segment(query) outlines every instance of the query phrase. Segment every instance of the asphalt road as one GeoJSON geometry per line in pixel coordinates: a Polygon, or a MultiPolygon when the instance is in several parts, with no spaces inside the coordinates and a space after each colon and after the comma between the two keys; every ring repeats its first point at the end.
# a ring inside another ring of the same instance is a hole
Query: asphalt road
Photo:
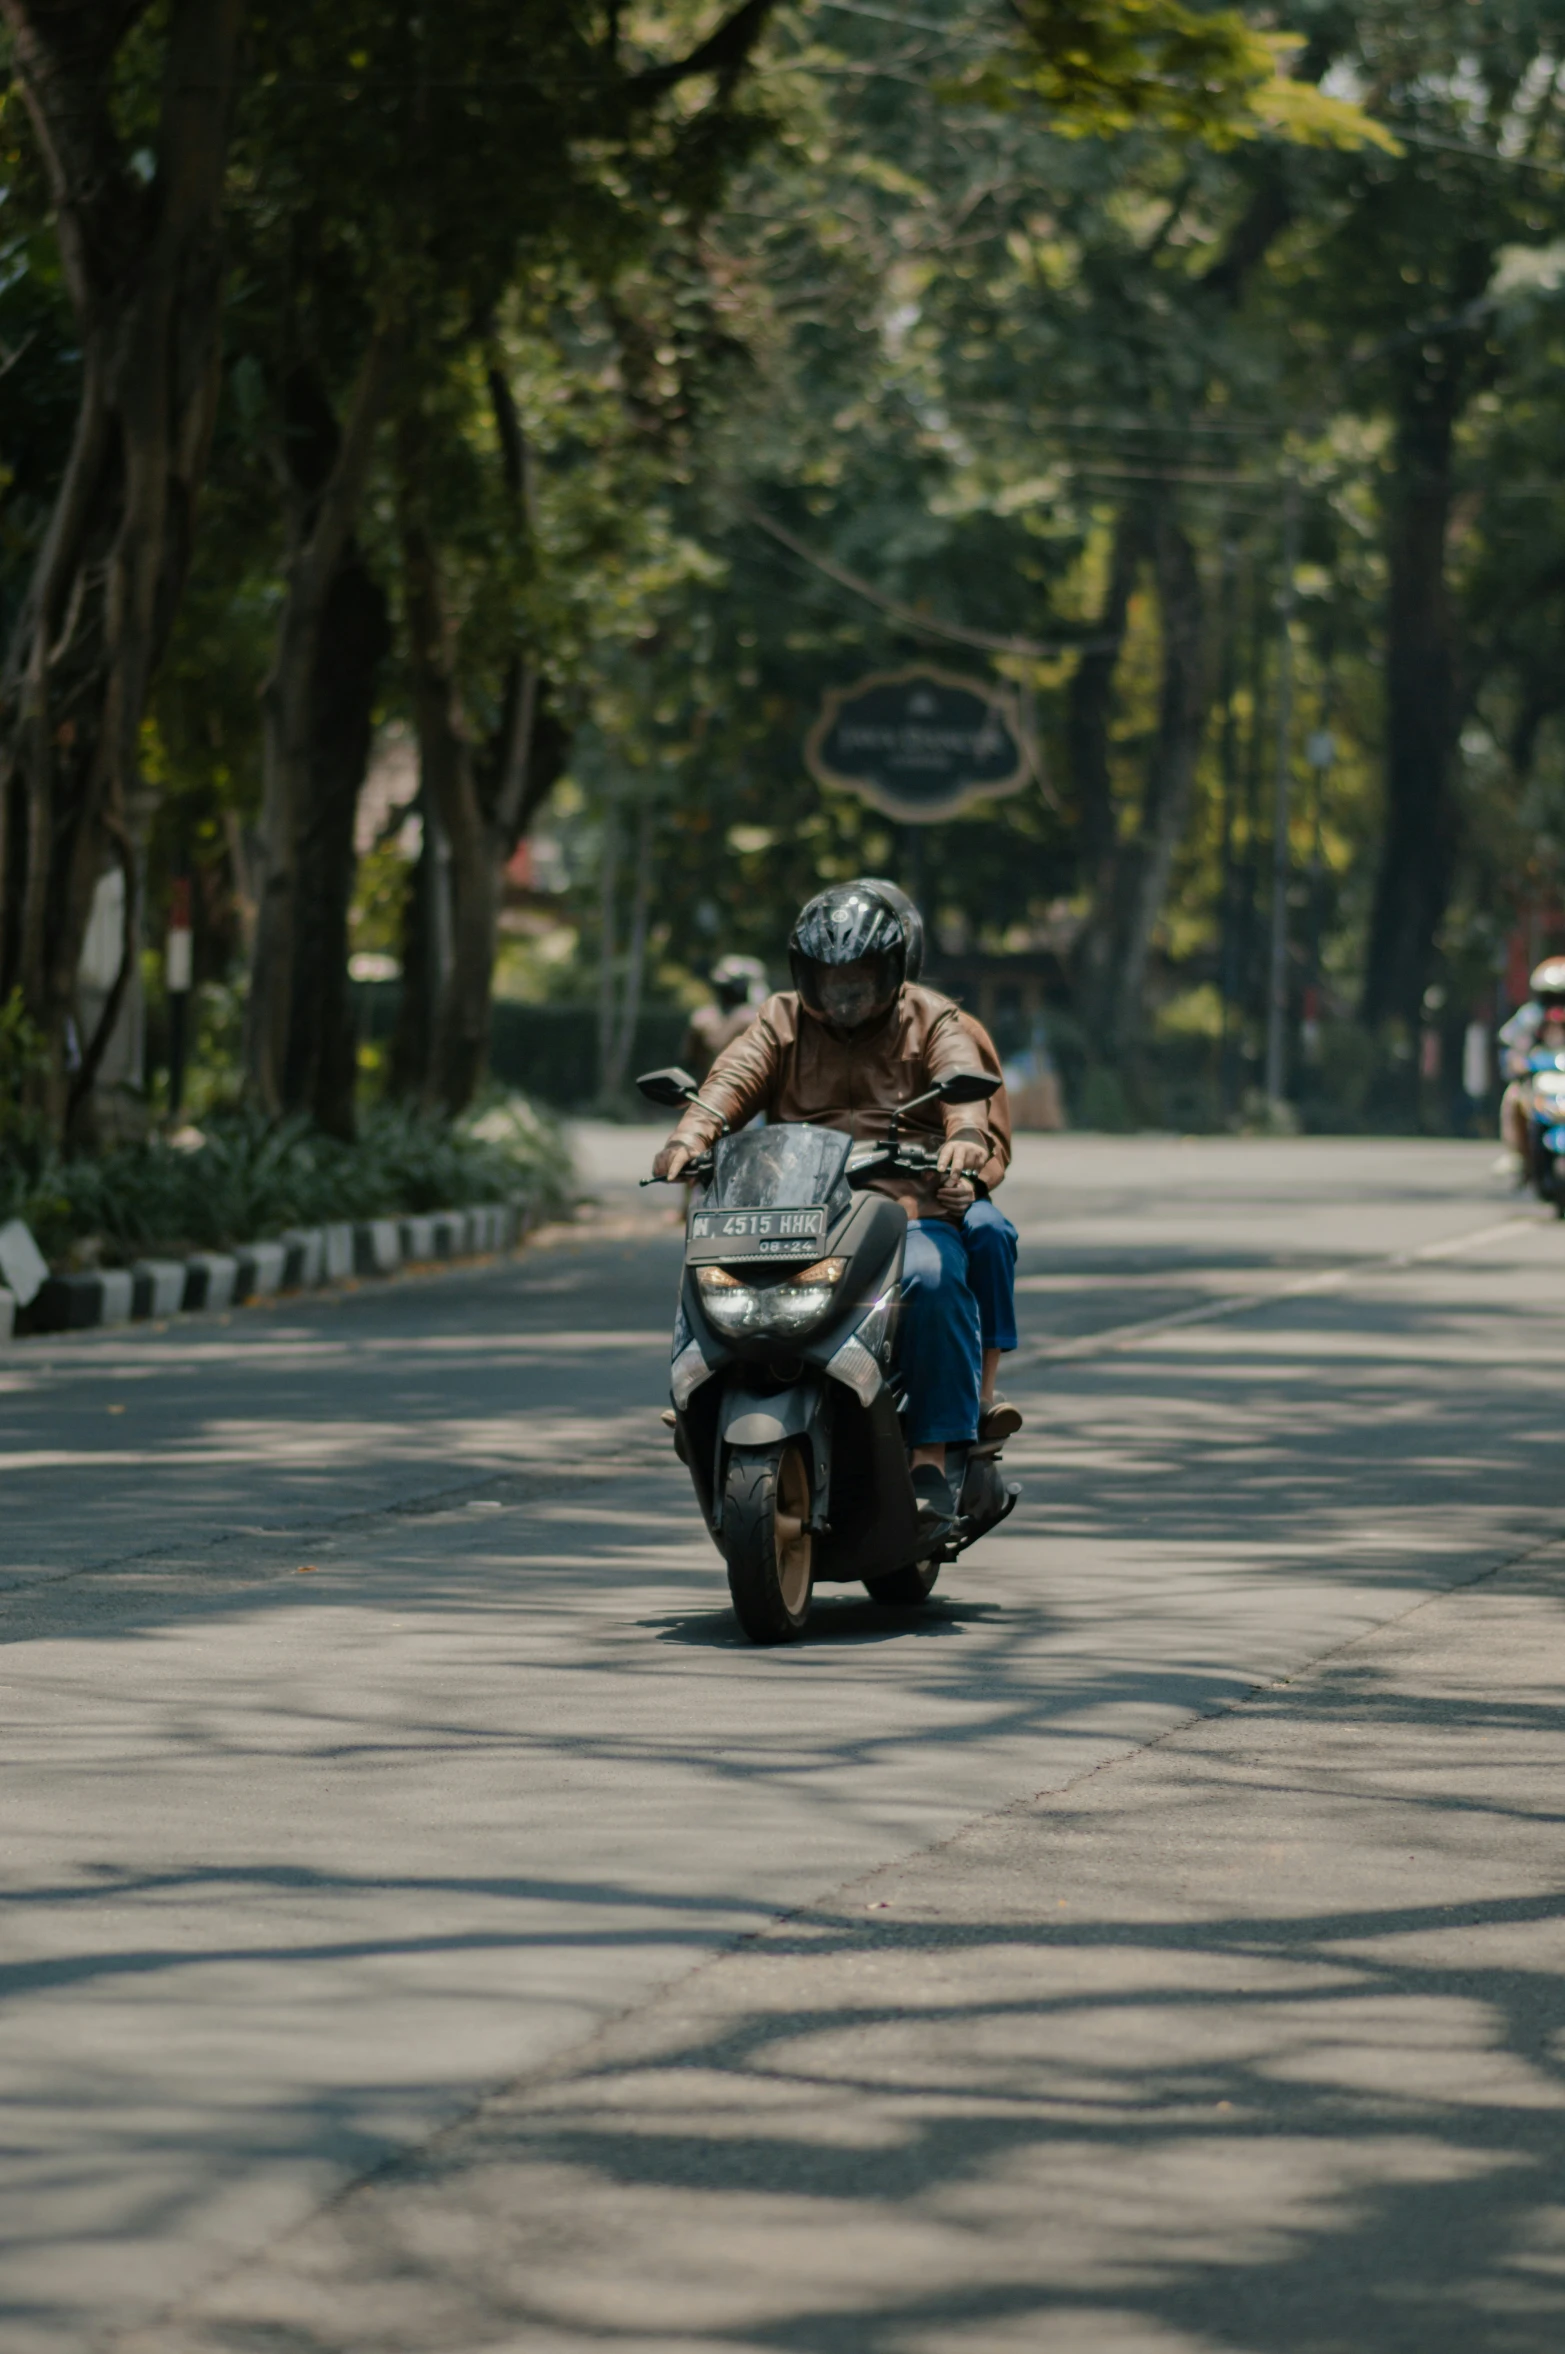
{"type": "Polygon", "coordinates": [[[3,1702],[0,2343],[7,2354],[111,2344],[161,2354],[511,2348],[932,2350],[1555,2349],[1565,2331],[1565,2010],[1560,1446],[1565,1231],[1501,1189],[1483,1145],[1040,1140],[1026,1144],[1006,1199],[1024,1234],[1021,1508],[910,1616],[829,1594],[803,1646],[758,1654],[736,1639],[713,1556],[658,1421],[678,1237],[626,1183],[642,1138],[588,1135],[608,1214],[495,1266],[138,1334],[21,1345],[0,1359],[3,1702]]]}

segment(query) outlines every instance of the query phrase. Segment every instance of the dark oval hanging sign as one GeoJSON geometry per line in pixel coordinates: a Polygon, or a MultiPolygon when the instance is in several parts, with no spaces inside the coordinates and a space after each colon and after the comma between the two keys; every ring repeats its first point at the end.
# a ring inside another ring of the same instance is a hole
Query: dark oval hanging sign
{"type": "Polygon", "coordinates": [[[951,817],[977,800],[1015,793],[1036,774],[1036,763],[1011,692],[987,681],[924,666],[868,676],[850,687],[830,690],[805,745],[806,765],[819,783],[854,793],[903,823],[932,823],[951,817]]]}

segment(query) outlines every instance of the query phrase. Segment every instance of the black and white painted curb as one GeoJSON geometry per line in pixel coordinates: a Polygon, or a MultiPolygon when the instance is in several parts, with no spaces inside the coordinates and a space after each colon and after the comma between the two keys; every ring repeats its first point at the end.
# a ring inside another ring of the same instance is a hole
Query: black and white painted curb
{"type": "Polygon", "coordinates": [[[14,1220],[0,1235],[0,1274],[13,1277],[15,1289],[0,1281],[0,1343],[13,1336],[19,1317],[29,1334],[66,1332],[230,1307],[351,1279],[391,1276],[404,1266],[455,1261],[510,1250],[540,1220],[533,1204],[523,1200],[464,1209],[300,1228],[226,1252],[198,1252],[181,1259],[143,1259],[126,1268],[49,1275],[26,1229],[14,1220]]]}

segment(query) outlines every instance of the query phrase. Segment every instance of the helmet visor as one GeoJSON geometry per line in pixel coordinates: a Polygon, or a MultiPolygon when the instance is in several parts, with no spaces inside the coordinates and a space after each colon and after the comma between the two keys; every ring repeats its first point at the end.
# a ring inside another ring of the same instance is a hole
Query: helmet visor
{"type": "Polygon", "coordinates": [[[886,1010],[896,995],[897,979],[892,958],[880,954],[833,967],[810,960],[801,976],[801,993],[806,1004],[835,1030],[845,1032],[860,1029],[886,1010]]]}

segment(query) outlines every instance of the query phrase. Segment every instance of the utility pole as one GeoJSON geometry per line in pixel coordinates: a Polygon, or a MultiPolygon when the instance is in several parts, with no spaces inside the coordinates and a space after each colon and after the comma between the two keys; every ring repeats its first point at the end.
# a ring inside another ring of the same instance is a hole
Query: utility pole
{"type": "Polygon", "coordinates": [[[1293,662],[1292,638],[1299,531],[1299,486],[1297,472],[1290,472],[1285,493],[1281,586],[1279,595],[1278,692],[1273,836],[1273,874],[1270,971],[1265,1082],[1268,1105],[1274,1116],[1280,1114],[1285,1100],[1286,1027],[1288,1003],[1288,893],[1291,861],[1289,840],[1293,662]]]}

